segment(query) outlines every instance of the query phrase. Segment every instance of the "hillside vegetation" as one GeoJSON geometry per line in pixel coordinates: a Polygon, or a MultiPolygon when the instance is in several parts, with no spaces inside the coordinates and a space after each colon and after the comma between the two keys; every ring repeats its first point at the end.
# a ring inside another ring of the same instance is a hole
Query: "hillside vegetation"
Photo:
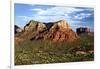
{"type": "Polygon", "coordinates": [[[94,59],[94,37],[93,33],[89,33],[92,35],[77,35],[77,33],[73,31],[67,23],[66,21],[62,20],[60,20],[60,21],[48,24],[48,25],[46,24],[45,26],[45,23],[41,23],[36,21],[31,21],[26,25],[22,31],[23,32],[18,31],[21,29],[19,27],[16,33],[18,34],[15,34],[15,58],[14,56],[15,61],[15,65],[23,65],[36,64],[40,64],[57,63],[73,62],[86,61],[93,61],[94,59]]]}

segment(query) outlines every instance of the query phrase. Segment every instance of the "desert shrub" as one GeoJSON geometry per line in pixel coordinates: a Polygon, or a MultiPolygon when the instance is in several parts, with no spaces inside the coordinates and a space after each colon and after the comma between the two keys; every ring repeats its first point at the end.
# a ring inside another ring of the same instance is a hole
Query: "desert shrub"
{"type": "Polygon", "coordinates": [[[46,40],[37,40],[29,41],[27,40],[22,43],[23,44],[15,45],[15,65],[21,65],[32,64],[36,64],[51,63],[55,63],[70,62],[85,61],[90,61],[94,59],[94,54],[92,53],[93,54],[88,53],[84,54],[76,54],[77,51],[86,51],[93,50],[94,48],[94,44],[93,37],[80,37],[79,39],[74,41],[75,42],[63,42],[57,43],[59,42],[54,42],[46,40]]]}

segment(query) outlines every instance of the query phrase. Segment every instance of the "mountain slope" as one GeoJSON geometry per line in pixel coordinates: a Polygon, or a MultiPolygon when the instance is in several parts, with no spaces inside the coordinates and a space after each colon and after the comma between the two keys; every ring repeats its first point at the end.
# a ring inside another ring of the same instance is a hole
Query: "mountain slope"
{"type": "MultiPolygon", "coordinates": [[[[62,41],[75,41],[73,40],[77,39],[78,36],[77,35],[70,27],[66,21],[64,20],[60,20],[56,22],[44,23],[32,20],[29,22],[29,23],[24,26],[24,30],[21,34],[20,36],[14,36],[18,38],[18,39],[22,39],[23,41],[26,40],[32,40],[30,41],[35,40],[50,40],[55,42],[62,41]]],[[[17,43],[16,39],[15,42],[17,43]]]]}

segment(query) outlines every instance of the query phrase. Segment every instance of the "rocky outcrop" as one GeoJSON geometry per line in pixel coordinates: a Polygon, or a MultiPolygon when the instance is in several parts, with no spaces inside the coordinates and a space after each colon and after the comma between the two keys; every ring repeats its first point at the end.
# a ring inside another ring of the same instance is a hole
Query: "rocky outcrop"
{"type": "Polygon", "coordinates": [[[61,20],[57,22],[59,29],[63,31],[68,31],[66,30],[70,29],[70,27],[66,21],[67,20],[61,20]]]}
{"type": "Polygon", "coordinates": [[[90,28],[86,27],[79,27],[81,28],[77,28],[76,31],[78,35],[83,34],[87,34],[87,36],[90,32],[90,28]]]}
{"type": "Polygon", "coordinates": [[[55,42],[62,41],[75,41],[73,40],[77,39],[78,36],[77,35],[71,28],[66,21],[67,20],[60,20],[56,22],[44,23],[32,20],[30,22],[24,26],[24,31],[19,38],[17,38],[18,41],[20,37],[21,39],[26,40],[32,40],[30,41],[35,40],[41,40],[39,39],[44,40],[50,40],[55,42]]]}
{"type": "Polygon", "coordinates": [[[20,33],[23,31],[21,28],[16,25],[15,24],[14,29],[15,34],[20,33]]]}
{"type": "Polygon", "coordinates": [[[15,36],[14,40],[15,38],[15,43],[18,44],[19,44],[24,40],[20,38],[19,38],[22,34],[23,30],[24,29],[22,29],[16,25],[14,25],[14,30],[15,36]]]}
{"type": "Polygon", "coordinates": [[[58,21],[55,23],[54,24],[50,29],[50,30],[47,37],[49,38],[47,39],[51,39],[56,42],[57,41],[72,41],[76,39],[78,37],[76,33],[73,31],[65,20],[62,20],[58,21]]]}
{"type": "Polygon", "coordinates": [[[51,27],[50,31],[54,30],[58,30],[66,32],[67,31],[71,28],[70,27],[66,21],[65,20],[61,20],[56,22],[55,22],[53,26],[51,27]]]}
{"type": "Polygon", "coordinates": [[[32,32],[36,31],[39,31],[40,32],[46,29],[46,28],[45,24],[42,23],[37,21],[31,20],[29,23],[24,26],[24,31],[34,31],[32,32]]]}

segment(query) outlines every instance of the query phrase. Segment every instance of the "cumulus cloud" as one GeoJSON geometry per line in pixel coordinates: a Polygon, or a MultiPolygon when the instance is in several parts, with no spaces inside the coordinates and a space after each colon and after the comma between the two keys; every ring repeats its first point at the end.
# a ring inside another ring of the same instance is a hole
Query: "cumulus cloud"
{"type": "Polygon", "coordinates": [[[93,14],[91,13],[86,13],[83,11],[93,11],[93,9],[88,9],[84,8],[86,9],[81,8],[67,7],[62,7],[57,6],[50,8],[48,6],[48,8],[44,10],[43,8],[36,8],[28,9],[32,12],[36,12],[37,13],[30,15],[32,16],[19,16],[17,17],[24,19],[22,20],[27,21],[32,19],[43,22],[48,22],[57,21],[63,19],[67,20],[69,23],[82,23],[80,21],[85,18],[87,18],[91,16],[93,14]],[[80,12],[82,13],[77,13],[80,12]],[[78,21],[75,21],[76,20],[78,21]]]}
{"type": "Polygon", "coordinates": [[[92,15],[89,13],[82,12],[83,11],[93,11],[93,9],[85,9],[81,8],[67,7],[60,7],[56,6],[56,7],[49,8],[44,10],[45,9],[39,8],[35,8],[30,10],[34,12],[34,11],[38,12],[35,14],[33,14],[33,18],[37,20],[46,22],[55,21],[59,19],[65,19],[69,21],[70,20],[76,19],[79,20],[86,18],[92,15]],[[78,12],[81,12],[83,13],[76,14],[74,14],[78,12]]]}
{"type": "Polygon", "coordinates": [[[74,16],[74,19],[82,20],[82,19],[90,17],[92,14],[93,13],[85,13],[81,12],[83,13],[77,14],[74,16]]]}
{"type": "Polygon", "coordinates": [[[34,7],[34,5],[31,6],[35,8],[27,9],[32,13],[33,12],[33,14],[29,15],[21,16],[22,15],[16,17],[20,19],[24,21],[22,22],[28,22],[28,21],[33,19],[37,21],[46,22],[51,22],[61,20],[63,19],[67,21],[70,25],[70,26],[74,28],[74,29],[81,26],[84,26],[83,23],[86,23],[82,21],[82,19],[91,17],[93,13],[90,13],[94,10],[93,9],[83,8],[69,7],[58,7],[60,6],[49,7],[45,9],[38,7],[34,7]],[[35,12],[35,15],[34,13],[35,12]]]}
{"type": "Polygon", "coordinates": [[[33,9],[29,9],[32,11],[33,11],[40,12],[38,13],[45,11],[43,9],[35,8],[33,9]]]}
{"type": "Polygon", "coordinates": [[[37,15],[65,15],[66,13],[66,15],[70,13],[81,11],[85,10],[83,9],[82,9],[78,8],[80,9],[76,8],[78,9],[74,8],[70,7],[71,8],[65,7],[52,7],[54,8],[49,8],[45,10],[41,9],[43,8],[35,9],[37,8],[33,9],[30,10],[34,11],[37,11],[38,12],[37,15]]]}

